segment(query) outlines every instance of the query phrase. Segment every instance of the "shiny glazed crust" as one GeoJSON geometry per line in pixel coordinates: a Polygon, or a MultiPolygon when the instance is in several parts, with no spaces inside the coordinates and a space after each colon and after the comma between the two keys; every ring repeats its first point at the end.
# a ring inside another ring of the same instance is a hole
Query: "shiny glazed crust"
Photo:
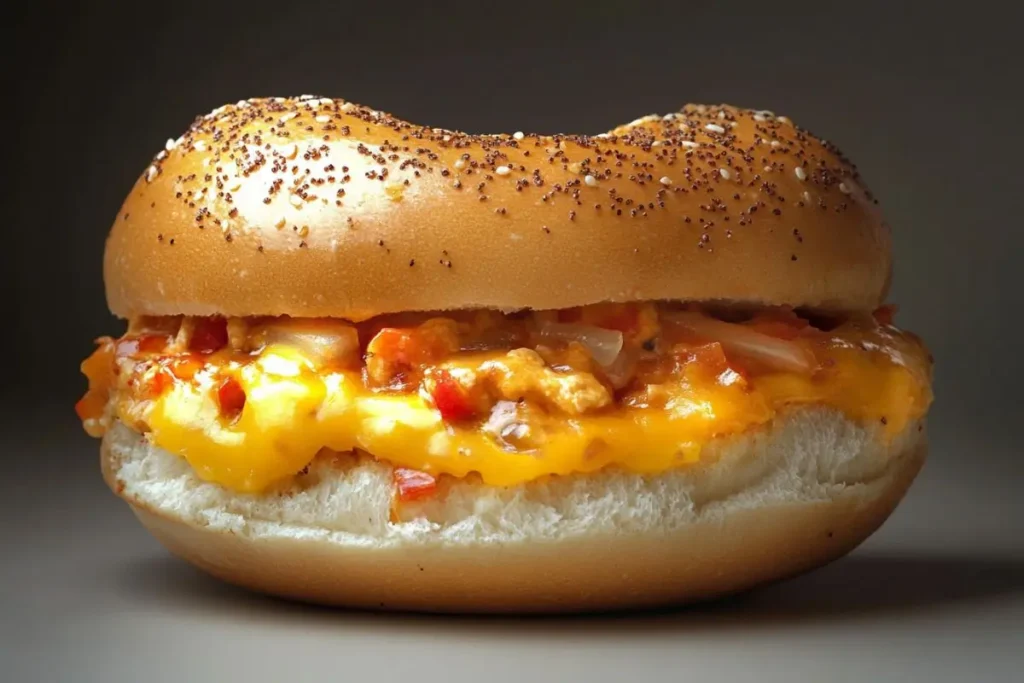
{"type": "Polygon", "coordinates": [[[923,423],[913,424],[891,442],[827,409],[799,409],[770,426],[709,444],[707,465],[646,477],[619,472],[553,478],[505,489],[458,480],[434,499],[403,507],[397,520],[391,518],[390,467],[371,459],[353,457],[347,467],[313,465],[307,482],[290,489],[257,496],[238,495],[197,479],[183,459],[149,445],[142,436],[119,424],[104,438],[102,462],[106,483],[131,505],[138,518],[171,552],[222,580],[260,592],[309,602],[360,607],[455,612],[558,612],[685,603],[736,592],[808,570],[848,553],[877,529],[899,503],[924,462],[927,450],[923,423]]]}
{"type": "Polygon", "coordinates": [[[884,301],[891,272],[889,232],[869,192],[837,150],[780,116],[726,106],[688,106],[673,115],[646,117],[599,136],[474,135],[417,126],[361,106],[330,98],[244,100],[199,117],[184,135],[168,142],[130,190],[108,236],[104,269],[109,305],[117,316],[188,314],[328,316],[358,320],[386,312],[477,307],[551,309],[607,301],[652,300],[736,301],[866,311],[884,301]]]}

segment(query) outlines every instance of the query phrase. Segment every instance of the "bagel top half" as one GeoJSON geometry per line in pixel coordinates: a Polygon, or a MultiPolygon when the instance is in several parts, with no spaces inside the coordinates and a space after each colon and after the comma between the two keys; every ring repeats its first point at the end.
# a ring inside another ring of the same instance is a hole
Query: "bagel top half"
{"type": "Polygon", "coordinates": [[[690,105],[666,116],[648,116],[600,135],[475,135],[415,125],[340,99],[302,97],[243,100],[198,117],[181,137],[170,140],[139,177],[120,210],[107,240],[104,270],[108,301],[115,315],[286,315],[360,320],[395,311],[494,308],[505,310],[563,308],[605,301],[665,300],[734,301],[829,310],[870,310],[884,301],[891,276],[890,235],[869,191],[838,150],[779,115],[727,106],[690,105]]]}

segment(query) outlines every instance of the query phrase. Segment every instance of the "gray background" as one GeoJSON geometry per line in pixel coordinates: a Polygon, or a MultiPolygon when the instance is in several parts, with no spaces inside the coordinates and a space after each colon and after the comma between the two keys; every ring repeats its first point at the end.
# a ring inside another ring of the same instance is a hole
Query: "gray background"
{"type": "Polygon", "coordinates": [[[221,3],[64,7],[42,3],[8,12],[5,52],[4,218],[0,254],[6,315],[1,451],[5,464],[0,494],[0,680],[187,680],[244,673],[254,680],[318,672],[318,676],[431,677],[678,680],[685,674],[767,680],[869,680],[906,675],[915,680],[1012,680],[1024,661],[1024,506],[1015,489],[1024,469],[1014,428],[1021,415],[1022,199],[1021,10],[976,2],[944,9],[932,4],[733,2],[725,3],[559,3],[555,8],[512,2],[404,7],[399,3],[303,4],[251,1],[231,10],[221,3]],[[128,187],[166,138],[178,135],[195,115],[246,96],[307,93],[344,97],[414,121],[472,131],[599,132],[643,114],[675,110],[685,102],[722,102],[772,109],[840,145],[862,170],[894,228],[899,323],[924,337],[937,358],[932,459],[905,502],[881,531],[852,556],[814,574],[723,603],[683,611],[569,619],[521,620],[385,616],[301,608],[226,589],[172,560],[146,535],[98,479],[97,444],[82,434],[71,407],[85,386],[77,368],[95,336],[122,329],[105,308],[100,270],[103,238],[128,187]]]}

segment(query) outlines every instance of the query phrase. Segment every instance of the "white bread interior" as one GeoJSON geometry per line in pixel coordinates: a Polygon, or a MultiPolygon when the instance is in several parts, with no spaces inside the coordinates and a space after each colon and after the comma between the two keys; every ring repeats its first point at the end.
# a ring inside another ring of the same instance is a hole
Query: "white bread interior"
{"type": "Polygon", "coordinates": [[[117,422],[103,439],[103,471],[110,488],[130,503],[139,519],[170,551],[217,577],[257,591],[310,602],[359,607],[464,612],[543,612],[649,606],[711,598],[797,574],[846,554],[876,530],[896,507],[924,462],[927,447],[924,422],[913,423],[892,440],[827,408],[794,408],[767,427],[710,443],[700,464],[646,477],[620,471],[551,478],[511,488],[493,488],[474,481],[444,481],[437,495],[425,501],[401,505],[397,522],[392,520],[393,487],[390,467],[365,456],[345,455],[338,461],[317,460],[292,486],[260,495],[237,494],[198,478],[184,459],[149,444],[142,435],[117,422]]]}

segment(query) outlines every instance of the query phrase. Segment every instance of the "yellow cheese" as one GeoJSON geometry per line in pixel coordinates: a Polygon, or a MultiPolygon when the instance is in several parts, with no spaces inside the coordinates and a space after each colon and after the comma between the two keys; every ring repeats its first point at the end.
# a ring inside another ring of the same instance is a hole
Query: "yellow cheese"
{"type": "MultiPolygon", "coordinates": [[[[358,373],[318,373],[296,350],[279,347],[266,348],[257,361],[241,367],[238,379],[247,396],[243,411],[233,423],[220,416],[210,390],[201,383],[179,383],[151,403],[146,418],[154,444],[186,458],[200,477],[238,491],[258,492],[301,471],[323,447],[338,451],[360,449],[392,465],[459,477],[475,472],[491,485],[516,485],[545,475],[593,472],[612,464],[637,473],[654,473],[699,461],[702,447],[716,436],[732,434],[769,422],[781,409],[794,404],[817,404],[834,407],[854,419],[879,426],[886,434],[896,434],[925,412],[932,397],[924,357],[902,358],[894,348],[868,350],[851,345],[838,345],[826,351],[829,368],[813,376],[784,373],[756,375],[744,384],[678,382],[665,409],[617,407],[595,414],[551,419],[538,426],[539,446],[530,452],[509,450],[475,426],[463,428],[446,424],[420,394],[386,395],[366,391],[358,373]]],[[[909,353],[924,353],[912,347],[909,353]]]]}

